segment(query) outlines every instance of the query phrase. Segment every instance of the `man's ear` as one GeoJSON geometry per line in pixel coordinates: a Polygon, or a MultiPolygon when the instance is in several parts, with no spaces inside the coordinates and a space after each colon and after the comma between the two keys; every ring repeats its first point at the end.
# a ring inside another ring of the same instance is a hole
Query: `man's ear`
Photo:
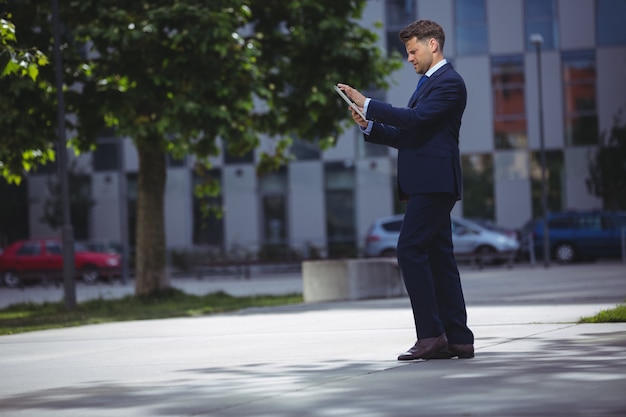
{"type": "Polygon", "coordinates": [[[429,45],[431,52],[435,52],[438,50],[439,44],[438,46],[438,41],[434,38],[430,38],[429,41],[429,45]]]}

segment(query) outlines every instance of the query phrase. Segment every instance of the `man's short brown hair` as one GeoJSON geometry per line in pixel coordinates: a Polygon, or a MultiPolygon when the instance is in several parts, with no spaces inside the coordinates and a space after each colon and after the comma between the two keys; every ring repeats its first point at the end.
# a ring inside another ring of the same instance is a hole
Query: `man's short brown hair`
{"type": "Polygon", "coordinates": [[[439,49],[443,52],[445,40],[445,34],[443,29],[437,22],[422,19],[413,22],[404,28],[399,33],[399,38],[404,44],[415,37],[419,41],[427,40],[433,38],[437,40],[439,45],[439,49]]]}

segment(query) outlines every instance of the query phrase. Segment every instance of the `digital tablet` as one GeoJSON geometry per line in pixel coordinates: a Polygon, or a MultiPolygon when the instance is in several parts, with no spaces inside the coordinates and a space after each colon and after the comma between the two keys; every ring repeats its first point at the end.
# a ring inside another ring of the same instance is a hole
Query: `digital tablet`
{"type": "Polygon", "coordinates": [[[366,120],[365,116],[361,110],[359,108],[337,85],[333,85],[335,90],[347,104],[348,104],[365,120],[366,120]]]}

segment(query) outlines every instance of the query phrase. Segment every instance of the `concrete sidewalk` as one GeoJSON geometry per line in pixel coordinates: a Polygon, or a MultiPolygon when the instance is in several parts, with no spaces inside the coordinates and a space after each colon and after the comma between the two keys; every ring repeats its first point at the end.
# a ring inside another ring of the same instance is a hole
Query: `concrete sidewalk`
{"type": "MultiPolygon", "coordinates": [[[[288,306],[203,317],[116,323],[44,331],[0,337],[0,416],[35,416],[361,416],[626,416],[626,324],[574,324],[580,318],[614,306],[611,298],[591,296],[590,300],[580,300],[573,294],[570,303],[531,302],[527,290],[522,301],[468,304],[469,321],[476,336],[476,358],[469,360],[435,360],[406,363],[396,361],[396,355],[413,344],[413,326],[407,298],[288,306]]],[[[495,276],[475,276],[476,284],[495,280],[495,276]]],[[[574,274],[570,270],[556,270],[549,273],[574,274]]]]}

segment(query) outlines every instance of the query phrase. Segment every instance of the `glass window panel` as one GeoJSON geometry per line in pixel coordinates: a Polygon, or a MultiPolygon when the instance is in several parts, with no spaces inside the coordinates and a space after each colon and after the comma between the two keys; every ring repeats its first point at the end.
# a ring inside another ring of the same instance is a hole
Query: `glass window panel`
{"type": "Polygon", "coordinates": [[[176,168],[181,167],[186,167],[187,157],[186,155],[179,159],[175,158],[172,154],[167,154],[167,166],[170,167],[176,168]]]}
{"type": "Polygon", "coordinates": [[[22,181],[19,185],[13,184],[8,184],[6,179],[0,177],[0,201],[3,201],[0,205],[0,246],[7,243],[26,238],[30,235],[29,229],[29,209],[28,186],[29,181],[22,181]]]}
{"type": "Polygon", "coordinates": [[[126,178],[127,200],[128,230],[128,238],[130,246],[134,246],[136,241],[137,213],[138,185],[138,173],[129,173],[126,178]]]}
{"type": "Polygon", "coordinates": [[[459,26],[456,31],[457,37],[456,41],[457,53],[460,55],[468,55],[483,54],[487,53],[487,30],[486,26],[469,26],[463,27],[459,26]]]}
{"type": "Polygon", "coordinates": [[[486,53],[488,52],[488,41],[487,32],[486,9],[484,0],[455,0],[455,11],[456,25],[455,30],[457,54],[462,55],[468,55],[486,53]]]}
{"type": "Polygon", "coordinates": [[[267,193],[286,193],[287,187],[287,171],[285,165],[278,170],[266,173],[259,178],[259,191],[264,194],[267,193]]]}
{"type": "Polygon", "coordinates": [[[259,178],[259,190],[261,214],[261,232],[263,243],[264,243],[260,254],[264,259],[273,258],[271,259],[285,258],[288,254],[287,238],[288,234],[287,207],[287,169],[284,165],[279,170],[270,172],[264,175],[259,178]]]}
{"type": "Polygon", "coordinates": [[[227,164],[254,163],[254,153],[252,149],[242,154],[236,152],[228,149],[230,148],[225,144],[224,147],[224,163],[227,164]]]}
{"type": "Polygon", "coordinates": [[[93,153],[93,167],[95,171],[99,171],[116,170],[118,166],[118,147],[117,143],[99,143],[93,153]]]}
{"type": "Polygon", "coordinates": [[[525,108],[525,82],[523,60],[522,56],[501,56],[492,58],[492,77],[494,112],[494,136],[496,149],[518,149],[527,147],[527,132],[525,108]]]}
{"type": "Polygon", "coordinates": [[[286,199],[285,195],[267,195],[262,197],[263,225],[263,235],[265,243],[274,244],[284,244],[286,240],[287,234],[286,207],[286,199]]]}
{"type": "Polygon", "coordinates": [[[457,22],[486,22],[486,15],[485,0],[456,0],[455,5],[455,13],[457,22]]]}
{"type": "Polygon", "coordinates": [[[464,217],[485,218],[494,220],[495,211],[494,206],[494,177],[493,156],[490,154],[474,154],[472,155],[463,155],[461,159],[463,175],[463,213],[464,217]]]}
{"type": "Polygon", "coordinates": [[[558,35],[555,31],[553,22],[543,21],[535,21],[533,22],[527,22],[526,27],[527,33],[526,42],[527,44],[526,49],[530,51],[534,51],[535,47],[530,40],[530,36],[534,34],[539,34],[543,37],[543,42],[541,46],[542,50],[552,50],[556,48],[557,38],[558,35]]]}
{"type": "Polygon", "coordinates": [[[321,155],[319,147],[315,143],[295,138],[290,148],[291,153],[295,156],[297,160],[319,160],[321,155]]]}
{"type": "Polygon", "coordinates": [[[597,41],[599,46],[609,46],[626,45],[626,26],[624,23],[624,18],[626,15],[626,0],[597,0],[596,5],[597,9],[596,14],[597,41]]]}
{"type": "Polygon", "coordinates": [[[403,42],[398,38],[398,32],[394,31],[388,31],[386,35],[387,49],[388,55],[392,54],[394,51],[399,52],[401,56],[406,57],[406,48],[403,42]]]}
{"type": "MultiPolygon", "coordinates": [[[[221,215],[222,203],[222,195],[198,197],[194,192],[193,197],[193,243],[199,245],[209,245],[223,248],[224,238],[224,223],[221,215]]],[[[217,169],[194,171],[193,178],[194,189],[199,186],[216,183],[221,188],[221,171],[217,169]]]]}
{"type": "Polygon", "coordinates": [[[570,146],[597,144],[599,140],[599,134],[596,97],[596,73],[594,52],[589,51],[563,52],[563,69],[565,122],[565,143],[570,146]]]}
{"type": "MultiPolygon", "coordinates": [[[[565,188],[564,158],[563,151],[559,150],[545,151],[546,168],[547,198],[548,211],[554,212],[563,210],[565,196],[564,192],[565,188]]],[[[530,169],[533,218],[543,217],[541,193],[542,193],[541,172],[541,156],[540,152],[531,152],[530,169]]]]}
{"type": "Polygon", "coordinates": [[[524,149],[527,145],[527,136],[525,131],[520,131],[520,129],[525,130],[526,125],[525,121],[522,123],[518,121],[516,122],[501,121],[495,123],[494,137],[495,141],[495,147],[502,150],[509,149],[524,149]]]}
{"type": "Polygon", "coordinates": [[[555,16],[555,7],[554,1],[550,0],[526,0],[525,3],[526,19],[539,19],[544,18],[547,16],[555,16]]]}
{"type": "Polygon", "coordinates": [[[566,131],[565,133],[568,140],[568,145],[574,146],[581,145],[595,145],[599,144],[598,125],[598,119],[597,115],[591,115],[589,116],[567,116],[565,121],[566,127],[566,131]]]}
{"type": "Polygon", "coordinates": [[[330,162],[325,164],[325,181],[326,189],[352,189],[355,187],[354,168],[353,164],[346,162],[330,162]]]}
{"type": "Polygon", "coordinates": [[[396,51],[402,55],[406,54],[405,46],[398,36],[399,31],[407,25],[416,19],[415,0],[385,0],[385,24],[386,32],[385,36],[386,40],[387,53],[391,54],[396,51]]]}
{"type": "Polygon", "coordinates": [[[328,253],[330,258],[347,257],[353,257],[357,255],[356,246],[355,210],[354,205],[354,191],[350,189],[342,190],[326,190],[326,224],[328,243],[328,253]]]}
{"type": "Polygon", "coordinates": [[[341,257],[352,257],[357,256],[354,190],[355,184],[353,164],[341,162],[330,162],[325,165],[325,179],[326,189],[325,194],[326,224],[328,243],[328,256],[334,258],[341,257]]]}
{"type": "Polygon", "coordinates": [[[33,171],[28,175],[37,175],[41,174],[44,175],[57,174],[58,172],[58,159],[54,159],[56,160],[48,162],[44,165],[37,165],[33,167],[33,171]]]}
{"type": "Polygon", "coordinates": [[[527,50],[534,50],[535,46],[530,41],[531,34],[542,34],[543,40],[542,49],[547,50],[555,49],[558,45],[558,29],[557,8],[555,0],[525,0],[525,7],[526,41],[526,46],[527,50]]]}
{"type": "Polygon", "coordinates": [[[415,15],[415,7],[414,0],[388,0],[385,2],[386,20],[387,26],[394,26],[392,27],[404,26],[412,21],[415,15]]]}
{"type": "Polygon", "coordinates": [[[89,238],[89,229],[91,209],[94,204],[92,197],[92,189],[91,176],[87,175],[70,172],[68,176],[71,202],[70,206],[71,216],[71,221],[73,228],[75,239],[85,239],[89,238]]]}

